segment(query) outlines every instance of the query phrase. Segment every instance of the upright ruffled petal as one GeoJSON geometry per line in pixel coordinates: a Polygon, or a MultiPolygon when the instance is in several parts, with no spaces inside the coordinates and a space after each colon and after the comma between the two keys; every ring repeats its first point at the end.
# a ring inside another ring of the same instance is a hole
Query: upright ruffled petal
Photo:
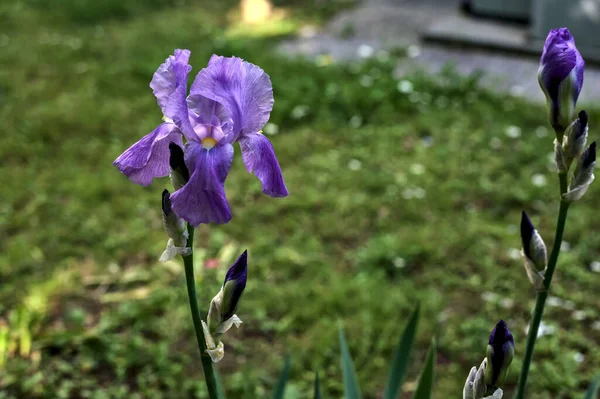
{"type": "Polygon", "coordinates": [[[156,97],[162,112],[166,115],[165,111],[169,102],[170,97],[181,84],[187,87],[187,76],[192,67],[188,63],[190,54],[189,50],[176,49],[174,54],[168,57],[164,63],[160,65],[154,75],[150,85],[156,97]]]}
{"type": "Polygon", "coordinates": [[[186,185],[171,195],[172,208],[176,214],[194,226],[204,223],[227,223],[231,218],[230,208],[225,194],[224,183],[233,159],[233,146],[229,143],[206,150],[199,143],[189,141],[186,145],[186,162],[189,169],[194,171],[186,185]]]}
{"type": "Polygon", "coordinates": [[[274,152],[273,147],[269,140],[264,135],[257,133],[242,135],[239,140],[244,163],[249,173],[254,173],[262,183],[263,192],[272,197],[284,197],[288,195],[288,191],[285,184],[279,164],[274,152]]]}
{"type": "Polygon", "coordinates": [[[173,142],[181,146],[182,142],[181,133],[173,123],[163,123],[150,133],[134,144],[116,159],[113,164],[134,183],[146,186],[152,183],[152,178],[168,176],[170,171],[169,162],[169,143],[173,142]]]}
{"type": "Polygon", "coordinates": [[[190,91],[191,96],[201,95],[224,105],[228,111],[233,122],[233,142],[241,135],[258,132],[268,121],[274,103],[272,86],[269,76],[259,67],[236,57],[224,57],[213,55],[210,60],[208,66],[199,72],[192,85],[190,91]]]}

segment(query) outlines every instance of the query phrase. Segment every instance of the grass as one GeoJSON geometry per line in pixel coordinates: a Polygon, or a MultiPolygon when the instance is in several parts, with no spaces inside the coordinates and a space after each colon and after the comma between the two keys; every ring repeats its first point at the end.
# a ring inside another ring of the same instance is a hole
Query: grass
{"type": "MultiPolygon", "coordinates": [[[[0,4],[0,109],[0,345],[0,398],[175,398],[206,397],[186,297],[182,264],[156,262],[167,241],[160,225],[160,192],[169,185],[166,178],[145,189],[129,182],[110,164],[124,149],[160,123],[160,113],[148,85],[155,68],[176,48],[191,48],[194,71],[199,71],[212,53],[240,56],[263,67],[272,77],[276,98],[269,131],[285,175],[291,197],[279,201],[261,195],[259,181],[245,172],[238,151],[226,187],[235,218],[227,226],[202,226],[196,233],[199,298],[206,307],[218,289],[227,267],[244,248],[249,248],[250,279],[239,313],[245,323],[226,340],[226,356],[219,367],[229,398],[261,398],[270,396],[287,353],[292,357],[291,383],[286,391],[288,399],[309,397],[317,370],[325,397],[341,397],[343,387],[339,362],[338,321],[342,321],[365,399],[381,396],[393,348],[417,300],[422,302],[422,322],[404,390],[413,391],[432,336],[438,336],[436,397],[459,396],[469,369],[483,359],[489,331],[500,318],[506,319],[516,338],[516,356],[508,378],[508,393],[515,387],[534,295],[516,253],[520,245],[517,225],[525,208],[549,245],[555,222],[557,182],[549,158],[553,144],[542,107],[479,89],[476,78],[461,78],[449,69],[437,76],[418,74],[397,78],[392,71],[399,59],[393,55],[347,65],[319,66],[308,60],[286,60],[272,51],[274,40],[307,21],[323,21],[337,8],[298,8],[301,3],[289,3],[288,17],[257,34],[241,35],[232,2],[116,2],[64,1],[60,6],[34,0],[9,0],[0,4]],[[399,79],[412,82],[411,93],[398,91],[399,79]]],[[[529,399],[581,397],[600,364],[597,292],[600,278],[588,266],[599,258],[598,188],[594,184],[584,199],[571,208],[565,238],[572,248],[561,256],[545,323],[555,329],[538,341],[530,380],[529,399]]],[[[593,138],[600,112],[590,109],[593,138]]]]}

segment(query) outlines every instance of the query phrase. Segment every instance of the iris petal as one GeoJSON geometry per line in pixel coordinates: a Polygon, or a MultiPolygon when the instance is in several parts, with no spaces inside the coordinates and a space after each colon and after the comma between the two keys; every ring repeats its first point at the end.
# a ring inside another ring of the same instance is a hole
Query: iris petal
{"type": "Polygon", "coordinates": [[[236,57],[224,57],[213,55],[210,60],[208,66],[198,73],[190,89],[190,96],[202,96],[215,101],[223,105],[229,113],[229,115],[233,122],[233,136],[230,141],[235,141],[241,135],[258,132],[267,122],[273,106],[273,95],[272,86],[269,76],[259,67],[236,57]]]}
{"type": "Polygon", "coordinates": [[[173,142],[181,146],[182,142],[181,133],[173,123],[163,123],[150,133],[134,144],[117,158],[113,163],[116,167],[132,181],[137,184],[145,186],[151,184],[153,178],[168,176],[170,171],[169,164],[169,143],[173,142]]]}
{"type": "Polygon", "coordinates": [[[189,169],[193,171],[187,184],[171,195],[172,207],[176,214],[194,226],[204,223],[227,223],[231,218],[231,213],[225,193],[224,183],[232,162],[234,152],[231,143],[217,146],[209,150],[204,149],[198,142],[187,142],[186,147],[186,163],[189,169]]]}
{"type": "Polygon", "coordinates": [[[284,197],[288,195],[288,191],[286,187],[278,161],[275,155],[273,147],[269,140],[263,134],[254,133],[244,135],[240,137],[239,141],[241,148],[244,163],[248,172],[255,174],[262,183],[263,192],[272,197],[284,197]]]}

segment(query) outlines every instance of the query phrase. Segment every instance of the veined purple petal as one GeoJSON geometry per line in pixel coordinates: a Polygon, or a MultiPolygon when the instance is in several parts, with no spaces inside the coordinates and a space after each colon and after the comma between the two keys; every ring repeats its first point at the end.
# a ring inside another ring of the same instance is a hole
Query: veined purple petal
{"type": "Polygon", "coordinates": [[[233,145],[225,144],[214,147],[209,150],[204,149],[201,144],[190,140],[186,145],[186,163],[190,171],[193,171],[187,184],[182,188],[171,194],[172,208],[176,214],[194,226],[204,223],[227,223],[231,218],[230,208],[225,194],[224,183],[233,159],[233,145]]]}
{"type": "Polygon", "coordinates": [[[166,115],[165,111],[169,102],[170,97],[181,84],[187,87],[187,76],[192,67],[188,63],[190,54],[189,50],[176,49],[174,54],[168,57],[164,63],[160,65],[154,75],[150,85],[156,97],[162,112],[166,115]]]}
{"type": "Polygon", "coordinates": [[[210,60],[208,66],[199,72],[192,85],[190,91],[191,96],[202,96],[224,105],[233,121],[233,136],[230,141],[235,141],[241,135],[258,132],[267,123],[274,102],[271,82],[269,76],[259,67],[236,57],[224,57],[213,55],[210,60]]]}
{"type": "Polygon", "coordinates": [[[175,124],[169,123],[163,123],[150,133],[134,144],[116,159],[113,164],[134,183],[146,186],[152,183],[152,178],[168,176],[170,171],[169,162],[169,143],[173,142],[179,145],[182,145],[181,133],[175,124]]]}
{"type": "Polygon", "coordinates": [[[278,161],[275,155],[273,147],[269,140],[264,135],[257,133],[246,134],[240,137],[239,141],[241,148],[244,163],[249,173],[254,173],[262,183],[263,192],[272,197],[284,197],[288,195],[288,191],[286,187],[278,161]]]}
{"type": "Polygon", "coordinates": [[[566,79],[574,71],[574,80],[572,97],[576,102],[583,84],[584,60],[576,47],[574,39],[567,28],[560,28],[549,31],[540,61],[540,82],[550,98],[554,102],[558,102],[559,87],[560,83],[566,79]]]}

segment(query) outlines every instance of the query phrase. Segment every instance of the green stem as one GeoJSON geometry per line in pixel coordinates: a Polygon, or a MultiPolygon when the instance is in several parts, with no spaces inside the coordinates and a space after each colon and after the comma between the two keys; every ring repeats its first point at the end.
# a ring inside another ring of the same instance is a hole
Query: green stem
{"type": "MultiPolygon", "coordinates": [[[[565,227],[569,203],[561,200],[560,204],[555,237],[551,254],[545,274],[543,290],[538,291],[532,320],[530,324],[525,353],[520,374],[517,390],[514,399],[523,399],[529,371],[535,345],[546,302],[549,292],[554,272],[556,268],[558,257],[560,252],[563,234],[565,227]]],[[[567,174],[562,172],[559,176],[561,196],[567,191],[567,174]]]]}
{"type": "Polygon", "coordinates": [[[198,345],[200,352],[206,384],[210,399],[219,399],[217,379],[213,368],[213,364],[211,358],[206,352],[206,343],[202,326],[200,312],[198,305],[195,283],[193,260],[193,244],[194,228],[188,224],[188,231],[189,235],[187,244],[192,250],[189,255],[183,257],[189,301],[194,326],[198,345]]]}

